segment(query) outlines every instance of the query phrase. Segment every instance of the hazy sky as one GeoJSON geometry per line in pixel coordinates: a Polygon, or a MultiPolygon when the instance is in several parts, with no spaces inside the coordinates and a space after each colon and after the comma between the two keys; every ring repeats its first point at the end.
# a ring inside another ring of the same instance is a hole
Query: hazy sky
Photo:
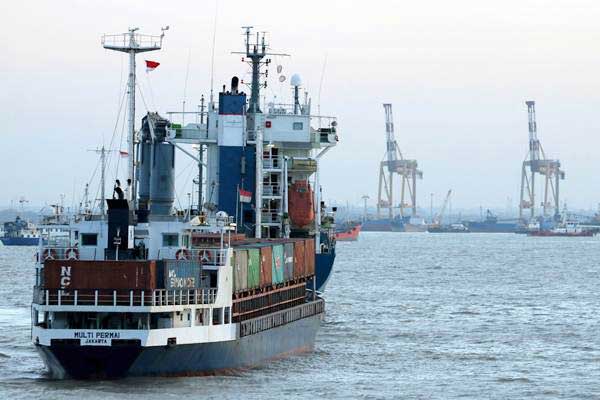
{"type": "MultiPolygon", "coordinates": [[[[521,165],[527,149],[526,99],[536,99],[539,137],[548,156],[560,158],[567,175],[561,190],[570,207],[594,207],[600,200],[597,179],[597,167],[600,96],[600,28],[600,3],[591,0],[415,1],[258,1],[250,8],[250,2],[220,0],[218,7],[215,88],[227,83],[232,75],[247,76],[248,66],[229,52],[243,48],[241,25],[252,25],[269,33],[272,49],[293,54],[289,59],[279,60],[287,74],[300,73],[315,105],[323,64],[327,57],[321,100],[321,112],[339,117],[340,145],[329,153],[324,162],[322,181],[326,198],[359,203],[363,193],[376,197],[378,165],[385,151],[383,102],[393,103],[397,138],[406,157],[417,159],[425,175],[418,188],[421,205],[427,208],[432,191],[438,203],[448,188],[454,189],[454,207],[506,206],[508,196],[517,205],[521,165]]],[[[215,1],[84,1],[7,1],[0,15],[0,69],[2,122],[0,160],[0,206],[25,195],[34,205],[55,201],[62,192],[70,201],[75,186],[78,197],[97,163],[97,156],[89,150],[111,140],[128,62],[124,56],[104,50],[99,43],[101,34],[124,32],[130,26],[139,26],[142,33],[159,34],[161,26],[170,25],[162,51],[139,57],[138,77],[148,106],[161,112],[180,109],[185,94],[189,110],[210,90],[210,57],[215,1]],[[144,57],[162,63],[148,78],[142,65],[144,57]]],[[[272,82],[266,96],[290,94],[289,86],[272,82]]],[[[138,117],[147,110],[138,98],[138,117]]]]}

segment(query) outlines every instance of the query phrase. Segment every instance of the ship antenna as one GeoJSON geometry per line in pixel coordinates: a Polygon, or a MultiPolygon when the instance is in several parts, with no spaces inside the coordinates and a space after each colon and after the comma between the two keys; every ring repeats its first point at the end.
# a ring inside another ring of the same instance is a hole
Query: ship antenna
{"type": "Polygon", "coordinates": [[[321,112],[320,108],[321,104],[321,94],[324,78],[327,63],[328,57],[328,53],[325,54],[325,55],[321,73],[318,95],[318,104],[317,106],[319,118],[319,127],[320,125],[320,118],[321,112]]]}
{"type": "Polygon", "coordinates": [[[215,58],[216,36],[217,25],[218,9],[218,0],[215,0],[215,11],[213,31],[212,45],[211,54],[211,65],[210,88],[210,103],[212,108],[214,98],[214,64],[215,58]]]}

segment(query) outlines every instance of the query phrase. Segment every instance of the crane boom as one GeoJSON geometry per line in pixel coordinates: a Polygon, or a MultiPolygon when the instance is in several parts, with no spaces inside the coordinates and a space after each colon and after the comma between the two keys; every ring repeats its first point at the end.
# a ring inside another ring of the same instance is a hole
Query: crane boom
{"type": "Polygon", "coordinates": [[[440,211],[436,217],[436,221],[435,221],[437,225],[441,225],[442,220],[445,213],[446,207],[447,209],[448,203],[453,189],[449,189],[445,198],[444,202],[440,211]]]}

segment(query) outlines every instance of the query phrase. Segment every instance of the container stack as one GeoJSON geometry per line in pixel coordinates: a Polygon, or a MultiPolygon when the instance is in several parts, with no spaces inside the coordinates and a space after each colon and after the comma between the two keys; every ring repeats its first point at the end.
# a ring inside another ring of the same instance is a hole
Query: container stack
{"type": "Polygon", "coordinates": [[[259,242],[245,245],[234,248],[233,266],[234,284],[234,293],[280,285],[284,283],[312,276],[315,272],[314,239],[290,239],[285,241],[259,242]]]}

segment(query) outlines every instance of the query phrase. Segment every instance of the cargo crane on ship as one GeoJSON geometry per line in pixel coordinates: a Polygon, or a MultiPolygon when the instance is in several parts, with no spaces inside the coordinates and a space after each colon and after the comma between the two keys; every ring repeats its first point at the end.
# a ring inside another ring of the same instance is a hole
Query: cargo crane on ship
{"type": "Polygon", "coordinates": [[[407,208],[410,214],[408,216],[413,217],[417,217],[416,192],[416,183],[417,179],[422,179],[423,175],[422,171],[418,169],[418,165],[417,160],[404,159],[403,155],[395,138],[392,108],[390,103],[383,104],[385,112],[386,134],[386,150],[383,161],[380,164],[377,207],[377,219],[385,218],[381,213],[387,209],[387,216],[390,221],[394,219],[396,206],[394,202],[394,179],[395,175],[399,176],[401,181],[400,198],[400,202],[398,205],[400,216],[404,219],[407,208]]]}
{"type": "Polygon", "coordinates": [[[561,162],[557,159],[547,159],[540,141],[537,136],[537,127],[535,107],[535,101],[526,101],[528,112],[529,150],[526,158],[522,165],[519,211],[519,220],[522,225],[535,224],[536,217],[541,217],[543,221],[550,216],[550,209],[554,210],[553,216],[555,220],[559,219],[559,182],[565,178],[565,173],[561,168],[561,162]],[[537,173],[544,181],[543,201],[540,205],[542,209],[542,215],[536,216],[536,200],[535,179],[537,173]],[[525,216],[526,210],[529,210],[529,215],[525,216]]]}

